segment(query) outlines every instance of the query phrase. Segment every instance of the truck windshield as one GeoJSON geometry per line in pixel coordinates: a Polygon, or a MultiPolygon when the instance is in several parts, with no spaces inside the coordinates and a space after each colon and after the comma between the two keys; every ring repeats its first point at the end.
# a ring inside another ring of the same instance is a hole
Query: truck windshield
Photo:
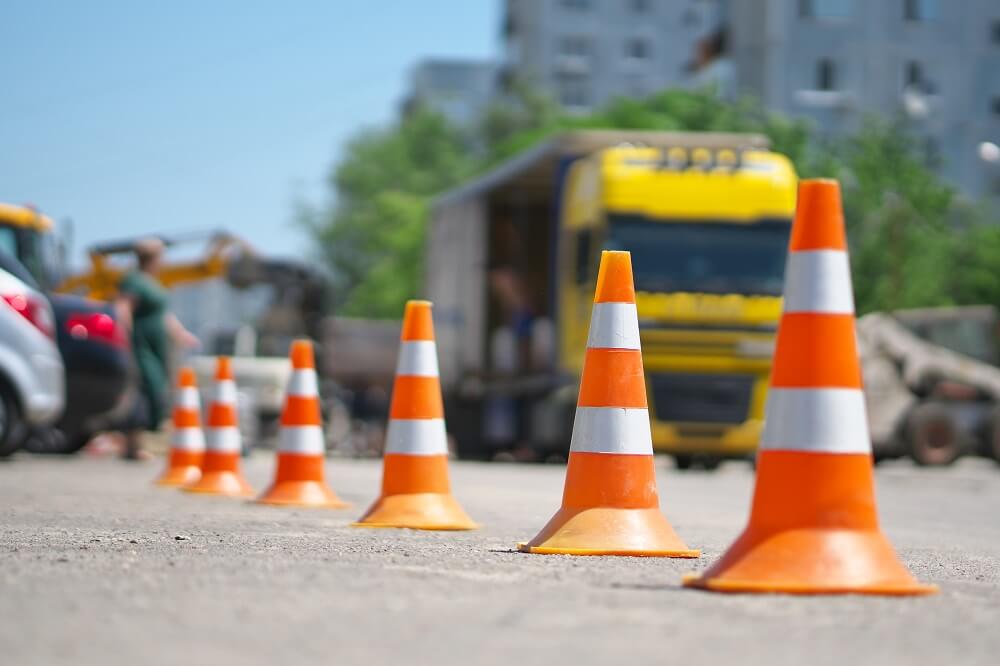
{"type": "Polygon", "coordinates": [[[753,224],[710,221],[687,222],[681,221],[655,221],[637,215],[611,215],[609,219],[609,228],[606,249],[631,251],[636,290],[651,292],[685,292],[758,295],[781,295],[790,227],[790,220],[762,220],[753,224]]]}

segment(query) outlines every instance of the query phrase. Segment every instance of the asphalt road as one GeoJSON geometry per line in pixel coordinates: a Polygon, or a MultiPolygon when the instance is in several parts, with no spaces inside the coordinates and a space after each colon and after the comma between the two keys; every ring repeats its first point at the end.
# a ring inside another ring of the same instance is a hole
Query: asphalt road
{"type": "MultiPolygon", "coordinates": [[[[286,510],[184,494],[150,485],[161,463],[131,464],[95,458],[46,459],[23,456],[0,465],[0,663],[13,665],[306,664],[648,664],[928,664],[1000,664],[1000,468],[984,460],[967,460],[948,470],[925,470],[901,463],[879,468],[878,487],[883,525],[903,558],[920,579],[941,585],[941,595],[919,599],[730,596],[680,589],[681,574],[708,565],[743,528],[753,483],[749,466],[731,463],[716,473],[678,473],[661,463],[660,485],[665,511],[689,545],[705,551],[702,560],[544,556],[513,553],[515,542],[531,537],[557,507],[564,479],[562,466],[453,464],[455,493],[483,529],[467,533],[436,533],[348,528],[374,496],[381,473],[378,461],[330,460],[328,477],[339,494],[356,505],[347,511],[286,510]]],[[[271,459],[260,455],[247,464],[247,477],[261,489],[270,477],[271,459]]]]}

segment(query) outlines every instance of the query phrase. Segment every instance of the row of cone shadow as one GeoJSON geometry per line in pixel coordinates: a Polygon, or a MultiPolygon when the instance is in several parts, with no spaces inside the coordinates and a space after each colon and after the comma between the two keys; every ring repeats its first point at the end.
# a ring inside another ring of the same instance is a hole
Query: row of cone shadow
{"type": "MultiPolygon", "coordinates": [[[[778,330],[765,425],[757,461],[757,480],[748,526],[722,557],[705,571],[684,580],[686,586],[716,591],[750,593],[923,595],[937,590],[914,580],[880,529],[875,503],[871,452],[854,328],[854,307],[839,187],[835,180],[801,181],[789,248],[782,320],[778,330]]],[[[699,558],[679,537],[660,509],[629,253],[605,251],[601,259],[561,507],[533,539],[518,546],[521,552],[541,554],[699,558]]],[[[381,494],[355,526],[466,531],[477,527],[452,495],[448,472],[448,452],[430,302],[410,301],[406,306],[386,440],[381,494]]],[[[192,492],[251,497],[253,492],[240,473],[240,447],[233,378],[228,359],[220,358],[204,436],[193,371],[180,372],[170,463],[159,483],[192,492]]],[[[312,346],[297,340],[291,348],[292,374],[283,411],[274,482],[256,501],[263,504],[345,508],[324,479],[324,446],[312,346]]]]}

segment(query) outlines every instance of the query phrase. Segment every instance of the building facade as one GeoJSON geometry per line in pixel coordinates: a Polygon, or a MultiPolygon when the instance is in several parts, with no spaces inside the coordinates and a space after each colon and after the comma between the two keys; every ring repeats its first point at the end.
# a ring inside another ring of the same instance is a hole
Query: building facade
{"type": "Polygon", "coordinates": [[[855,131],[867,114],[905,118],[924,141],[923,147],[946,179],[972,195],[1000,196],[1000,164],[983,158],[983,143],[1000,143],[1000,1],[991,0],[740,0],[731,3],[727,19],[731,37],[730,51],[738,93],[759,98],[766,107],[790,116],[810,119],[819,131],[834,135],[855,131]]]}
{"type": "Polygon", "coordinates": [[[548,91],[566,110],[583,112],[599,107],[615,97],[639,97],[670,87],[691,84],[701,46],[717,35],[726,3],[720,0],[506,0],[504,4],[502,35],[502,79],[520,78],[548,91]]]}
{"type": "Polygon", "coordinates": [[[494,96],[497,84],[497,66],[492,62],[458,59],[431,58],[418,63],[412,71],[409,96],[403,102],[404,114],[420,105],[436,111],[458,126],[468,127],[475,123],[494,96]]]}

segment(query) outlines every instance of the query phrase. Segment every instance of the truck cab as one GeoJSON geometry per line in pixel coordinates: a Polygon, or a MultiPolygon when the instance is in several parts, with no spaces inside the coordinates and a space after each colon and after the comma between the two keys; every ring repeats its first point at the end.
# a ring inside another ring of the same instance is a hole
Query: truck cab
{"type": "Polygon", "coordinates": [[[577,372],[581,370],[600,249],[631,251],[644,364],[646,372],[654,449],[674,454],[683,467],[697,458],[710,466],[723,457],[743,456],[754,451],[760,436],[775,332],[780,313],[785,259],[795,201],[796,177],[788,158],[759,148],[735,149],[694,135],[667,148],[611,147],[576,162],[569,170],[563,191],[561,231],[566,237],[560,257],[560,364],[577,372]]]}

